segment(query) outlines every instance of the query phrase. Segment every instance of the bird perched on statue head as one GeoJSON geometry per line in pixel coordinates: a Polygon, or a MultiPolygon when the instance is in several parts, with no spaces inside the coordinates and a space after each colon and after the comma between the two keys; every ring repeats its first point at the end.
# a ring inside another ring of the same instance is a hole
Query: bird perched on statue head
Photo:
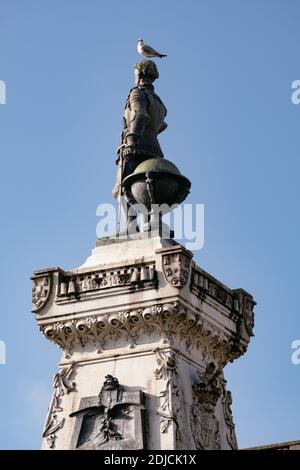
{"type": "Polygon", "coordinates": [[[168,56],[166,54],[162,54],[156,51],[156,50],[149,46],[144,43],[143,39],[139,39],[138,42],[137,49],[140,55],[141,54],[143,57],[148,58],[158,57],[160,58],[168,56]]]}

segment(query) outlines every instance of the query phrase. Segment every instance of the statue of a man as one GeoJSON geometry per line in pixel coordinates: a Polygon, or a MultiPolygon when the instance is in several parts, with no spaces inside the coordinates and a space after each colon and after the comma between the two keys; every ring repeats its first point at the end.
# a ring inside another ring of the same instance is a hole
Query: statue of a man
{"type": "Polygon", "coordinates": [[[150,60],[144,60],[135,64],[135,87],[132,88],[126,102],[124,116],[123,115],[124,128],[121,137],[121,144],[116,152],[118,156],[117,161],[118,168],[116,182],[113,191],[113,196],[120,199],[122,208],[127,220],[126,228],[121,233],[132,233],[137,231],[136,222],[136,215],[131,215],[127,216],[127,204],[122,193],[122,182],[125,177],[132,173],[141,162],[150,158],[163,158],[164,156],[158,141],[157,135],[166,129],[167,125],[164,120],[167,113],[166,108],[157,94],[155,94],[153,83],[159,76],[156,64],[150,60]]]}

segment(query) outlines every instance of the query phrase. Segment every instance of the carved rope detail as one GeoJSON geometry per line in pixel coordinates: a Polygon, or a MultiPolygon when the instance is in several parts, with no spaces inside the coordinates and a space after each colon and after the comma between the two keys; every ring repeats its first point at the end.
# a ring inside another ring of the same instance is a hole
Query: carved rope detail
{"type": "Polygon", "coordinates": [[[131,311],[125,311],[118,314],[112,314],[93,316],[82,319],[56,323],[39,327],[45,337],[56,344],[68,354],[72,354],[74,346],[79,343],[83,348],[89,341],[93,344],[97,352],[103,351],[107,340],[125,339],[131,348],[135,346],[140,333],[149,334],[158,331],[165,340],[175,336],[185,343],[187,349],[193,348],[200,351],[204,359],[209,358],[217,360],[221,366],[237,356],[232,349],[232,338],[217,329],[205,320],[200,319],[199,314],[194,314],[181,306],[178,302],[164,304],[159,304],[131,311]]]}
{"type": "Polygon", "coordinates": [[[46,438],[47,443],[50,449],[55,447],[55,441],[57,437],[57,432],[63,427],[65,422],[65,418],[59,419],[59,413],[63,411],[61,404],[63,396],[72,392],[76,390],[76,385],[74,381],[71,381],[71,377],[74,372],[74,362],[68,367],[63,369],[59,372],[54,375],[53,382],[53,386],[54,390],[51,404],[48,416],[43,433],[43,437],[46,438]]]}

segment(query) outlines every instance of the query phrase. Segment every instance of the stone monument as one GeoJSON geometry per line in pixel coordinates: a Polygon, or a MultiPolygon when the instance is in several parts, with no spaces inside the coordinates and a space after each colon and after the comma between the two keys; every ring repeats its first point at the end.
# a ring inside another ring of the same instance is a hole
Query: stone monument
{"type": "Polygon", "coordinates": [[[225,366],[245,353],[253,332],[254,320],[253,308],[255,303],[251,295],[242,289],[230,289],[195,264],[192,253],[175,241],[162,223],[161,214],[184,200],[190,189],[190,183],[174,164],[164,158],[157,137],[166,127],[165,119],[166,109],[160,98],[154,93],[153,83],[158,77],[157,67],[151,60],[144,60],[135,65],[136,82],[126,102],[123,131],[117,159],[118,168],[116,184],[113,193],[119,200],[126,217],[125,227],[110,237],[98,240],[91,254],[82,266],[67,271],[57,267],[35,271],[33,278],[33,310],[42,335],[62,350],[62,358],[53,383],[54,390],[43,433],[43,449],[152,449],[204,449],[237,449],[237,442],[231,409],[232,397],[226,386],[223,370],[225,366]],[[166,208],[156,215],[153,209],[154,204],[164,204],[166,208]],[[135,211],[141,211],[144,218],[139,227],[135,211]],[[134,210],[128,216],[128,207],[134,210]]]}

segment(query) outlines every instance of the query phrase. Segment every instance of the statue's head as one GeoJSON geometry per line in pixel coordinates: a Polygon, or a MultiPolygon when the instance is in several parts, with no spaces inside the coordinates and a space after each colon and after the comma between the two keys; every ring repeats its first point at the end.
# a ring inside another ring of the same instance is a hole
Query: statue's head
{"type": "Polygon", "coordinates": [[[141,61],[136,63],[135,66],[135,76],[136,80],[135,81],[137,86],[141,84],[152,84],[158,77],[159,79],[159,73],[156,65],[153,61],[149,60],[143,60],[141,61]]]}

